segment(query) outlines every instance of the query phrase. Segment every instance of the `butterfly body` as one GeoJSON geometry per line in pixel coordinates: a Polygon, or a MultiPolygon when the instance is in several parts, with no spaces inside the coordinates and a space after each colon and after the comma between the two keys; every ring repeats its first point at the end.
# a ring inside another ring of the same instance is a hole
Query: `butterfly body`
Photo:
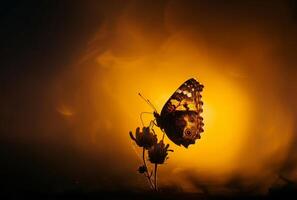
{"type": "Polygon", "coordinates": [[[187,148],[190,144],[194,144],[196,139],[200,139],[200,135],[203,131],[203,119],[201,116],[203,103],[201,99],[201,93],[204,86],[194,79],[192,78],[182,84],[173,94],[165,104],[160,114],[154,111],[154,114],[156,121],[157,126],[165,132],[169,139],[173,141],[176,145],[182,145],[187,148]]]}

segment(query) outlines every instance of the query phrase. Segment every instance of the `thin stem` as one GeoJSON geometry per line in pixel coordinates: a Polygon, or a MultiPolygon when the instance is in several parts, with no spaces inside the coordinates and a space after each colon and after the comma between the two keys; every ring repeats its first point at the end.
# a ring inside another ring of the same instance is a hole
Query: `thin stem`
{"type": "Polygon", "coordinates": [[[155,163],[155,168],[154,179],[155,191],[158,191],[157,182],[157,165],[159,164],[155,163]]]}
{"type": "Polygon", "coordinates": [[[146,169],[145,175],[147,178],[151,188],[154,189],[155,187],[152,182],[151,177],[148,171],[148,168],[146,164],[145,157],[145,149],[143,146],[143,162],[146,169]]]}

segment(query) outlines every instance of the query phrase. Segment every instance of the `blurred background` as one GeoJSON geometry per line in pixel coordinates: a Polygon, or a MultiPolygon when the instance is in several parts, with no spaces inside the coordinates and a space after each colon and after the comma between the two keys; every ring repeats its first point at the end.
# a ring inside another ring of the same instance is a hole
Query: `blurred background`
{"type": "MultiPolygon", "coordinates": [[[[176,0],[158,1],[77,1],[13,1],[1,3],[0,34],[1,41],[0,98],[1,105],[0,124],[1,189],[7,193],[25,192],[56,193],[75,190],[94,191],[148,191],[146,179],[135,171],[141,163],[138,150],[128,136],[128,132],[141,125],[138,113],[153,110],[137,95],[140,91],[161,111],[163,105],[176,89],[188,78],[195,77],[205,86],[203,93],[205,130],[200,141],[186,149],[175,145],[166,139],[174,151],[164,165],[159,167],[159,187],[186,192],[201,192],[213,194],[251,193],[264,194],[277,185],[287,184],[281,177],[297,182],[297,139],[296,134],[297,106],[297,72],[296,63],[297,41],[297,2],[292,0],[278,1],[181,1],[176,0]]],[[[144,120],[147,124],[154,117],[147,115],[144,120]]]]}

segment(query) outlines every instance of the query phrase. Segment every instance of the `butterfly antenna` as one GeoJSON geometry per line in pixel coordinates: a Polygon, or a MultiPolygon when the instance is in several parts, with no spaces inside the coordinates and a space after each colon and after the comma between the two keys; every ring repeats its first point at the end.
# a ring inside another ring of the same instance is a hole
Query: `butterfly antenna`
{"type": "Polygon", "coordinates": [[[137,94],[145,101],[153,108],[156,113],[157,111],[157,110],[154,106],[150,101],[151,100],[149,100],[141,95],[140,93],[137,94]]]}

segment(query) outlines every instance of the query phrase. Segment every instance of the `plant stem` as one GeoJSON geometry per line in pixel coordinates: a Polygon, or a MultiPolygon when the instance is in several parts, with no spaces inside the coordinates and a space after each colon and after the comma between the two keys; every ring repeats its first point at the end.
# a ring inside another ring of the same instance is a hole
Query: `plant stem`
{"type": "Polygon", "coordinates": [[[154,179],[155,191],[158,191],[157,182],[157,165],[159,164],[155,163],[155,168],[154,179]]]}
{"type": "Polygon", "coordinates": [[[148,171],[148,168],[146,164],[145,157],[145,149],[143,146],[143,162],[146,169],[145,176],[146,176],[151,187],[153,190],[155,188],[154,184],[152,182],[150,175],[148,171]]]}

